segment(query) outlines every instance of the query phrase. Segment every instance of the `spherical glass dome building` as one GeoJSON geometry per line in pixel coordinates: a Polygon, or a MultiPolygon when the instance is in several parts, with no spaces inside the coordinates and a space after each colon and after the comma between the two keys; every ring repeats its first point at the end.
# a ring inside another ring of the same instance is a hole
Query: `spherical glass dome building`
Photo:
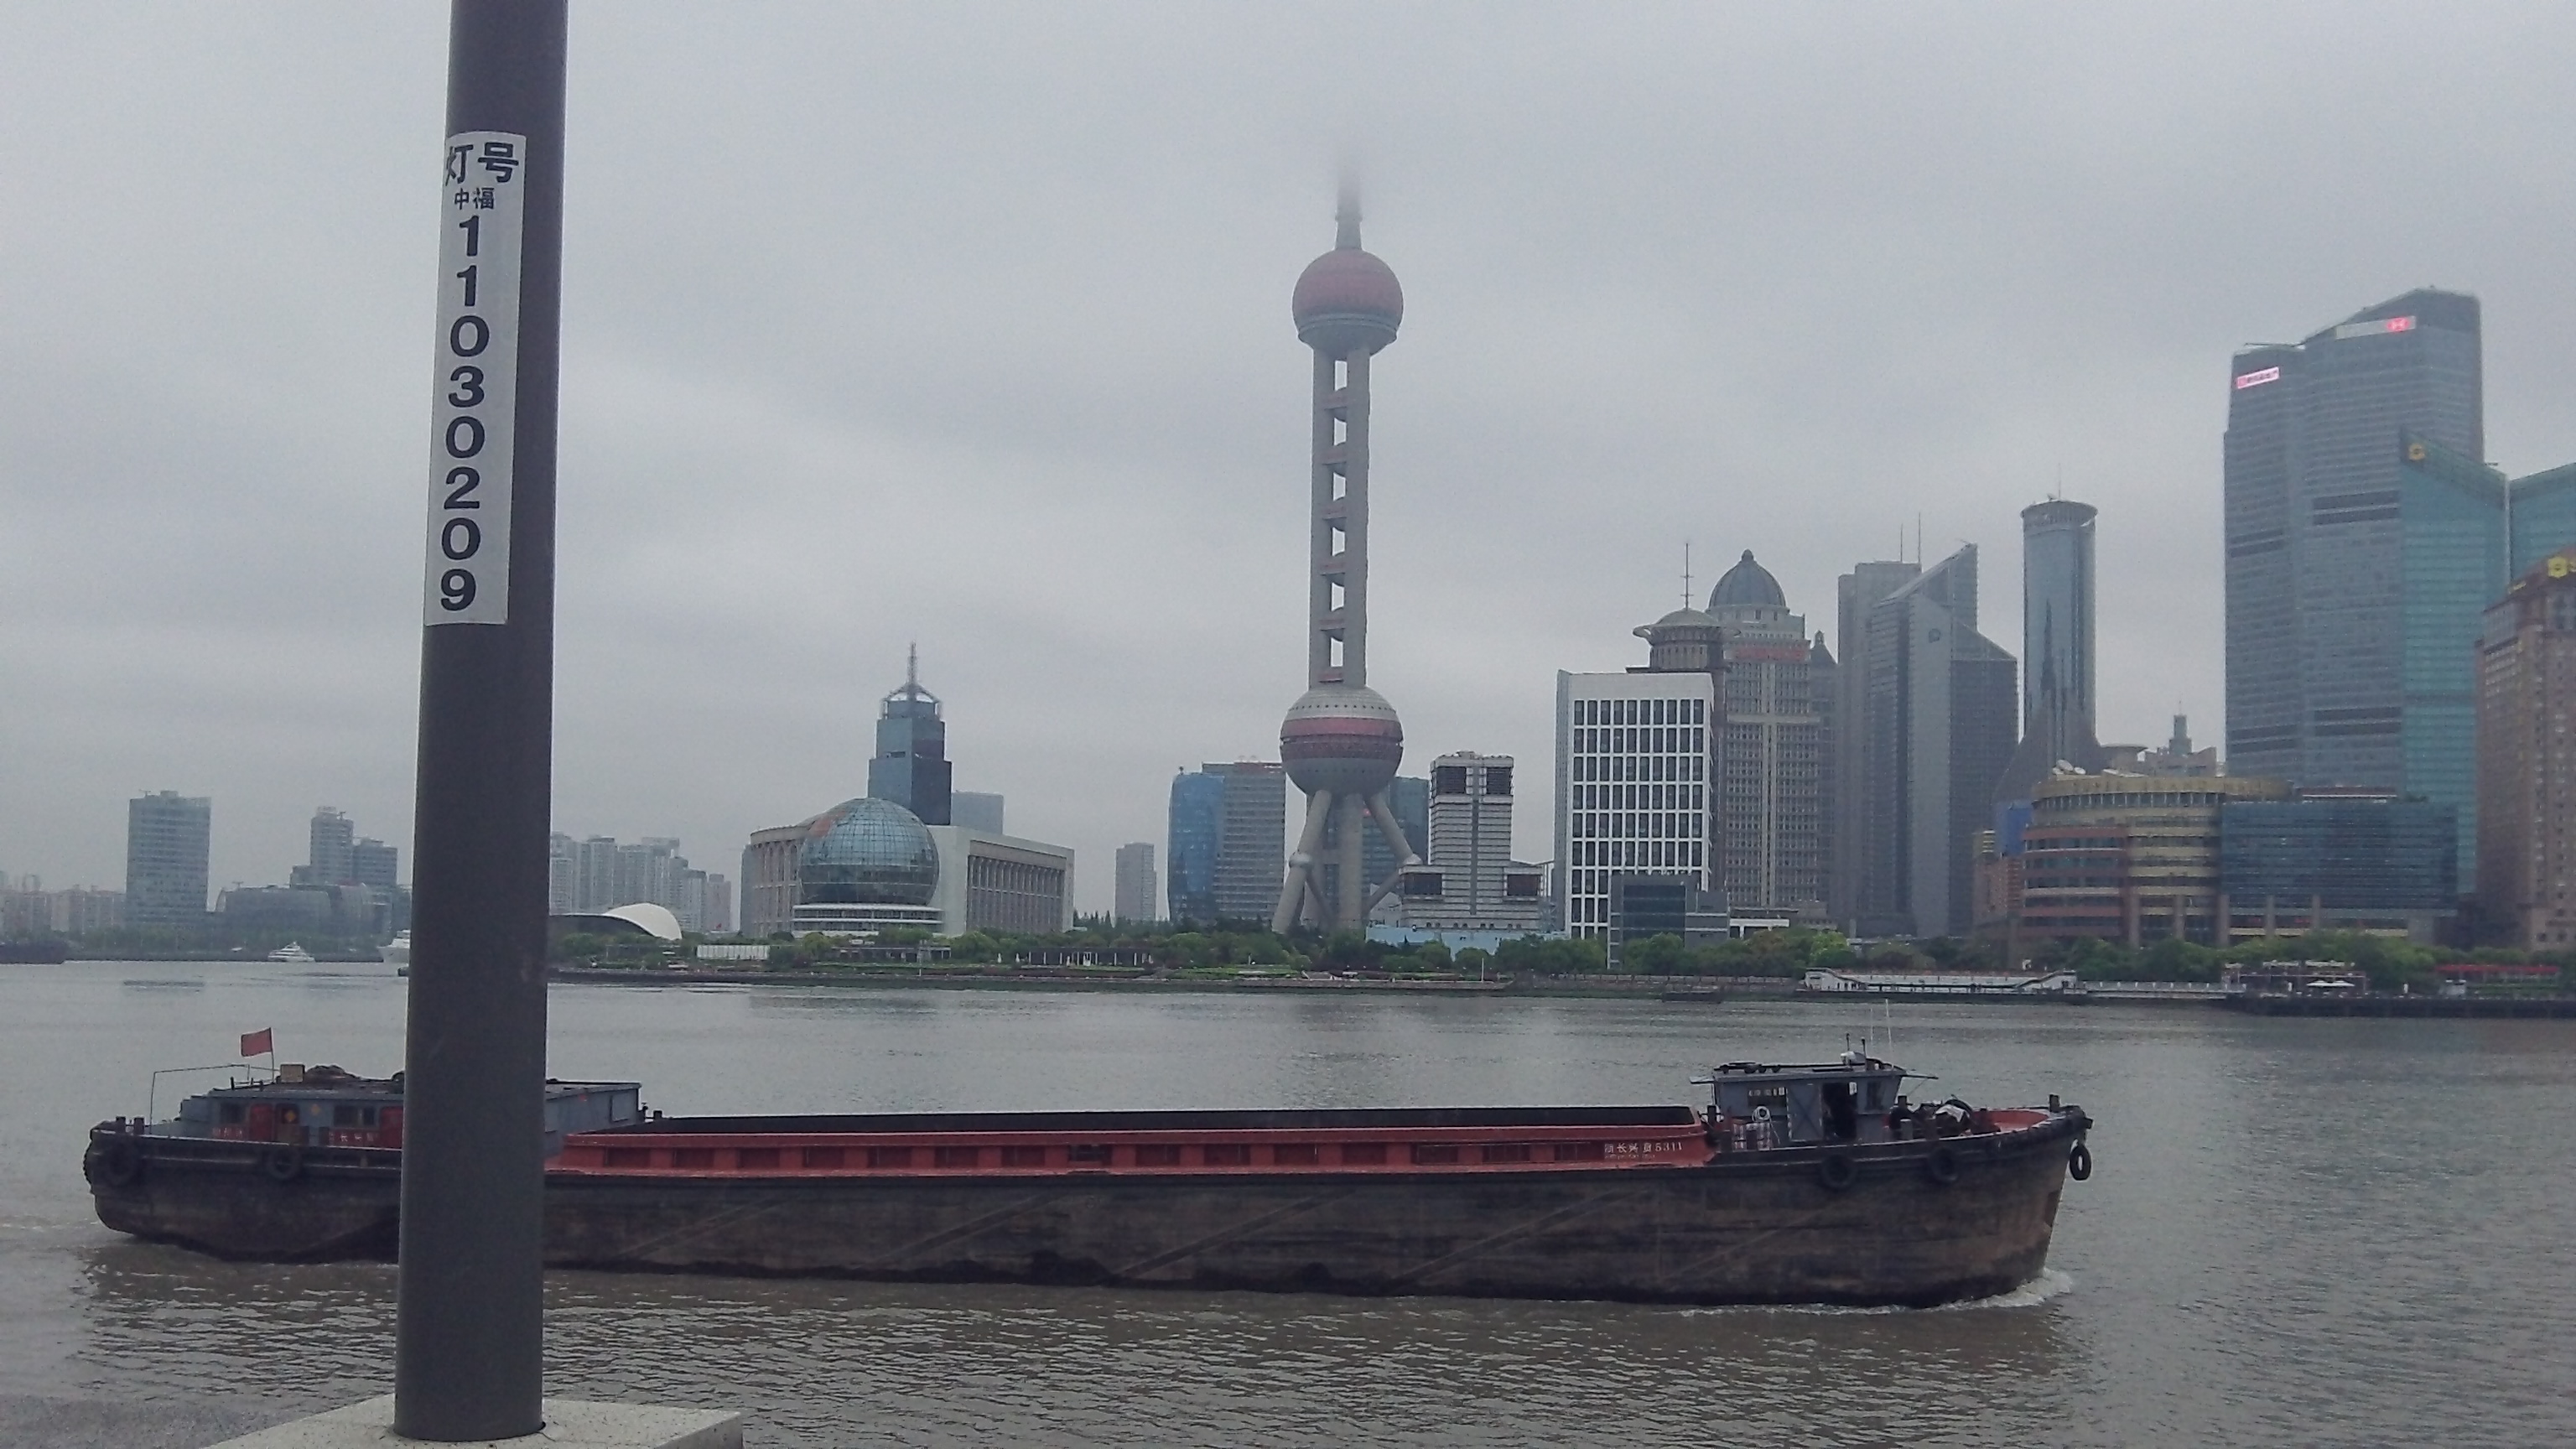
{"type": "Polygon", "coordinates": [[[933,899],[939,876],[938,852],[928,828],[906,808],[892,801],[863,797],[846,801],[810,821],[798,857],[799,905],[873,905],[927,907],[933,899]]]}

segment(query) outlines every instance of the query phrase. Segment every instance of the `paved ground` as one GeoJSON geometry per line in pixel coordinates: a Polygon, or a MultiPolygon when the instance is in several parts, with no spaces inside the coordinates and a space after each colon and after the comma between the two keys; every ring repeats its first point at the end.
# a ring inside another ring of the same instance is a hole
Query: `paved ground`
{"type": "Polygon", "coordinates": [[[198,1449],[295,1416],[274,1407],[156,1402],[127,1405],[0,1393],[0,1445],[47,1449],[198,1449]]]}

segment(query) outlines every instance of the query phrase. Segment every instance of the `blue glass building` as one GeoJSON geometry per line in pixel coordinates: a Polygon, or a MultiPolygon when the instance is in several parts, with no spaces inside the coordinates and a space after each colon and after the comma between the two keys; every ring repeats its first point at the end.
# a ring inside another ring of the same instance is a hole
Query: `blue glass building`
{"type": "Polygon", "coordinates": [[[2447,804],[2380,797],[2329,797],[2273,801],[2232,801],[2220,807],[2220,880],[2232,925],[2239,927],[2268,914],[2292,929],[2408,925],[2412,934],[2429,935],[2431,922],[2456,910],[2459,889],[2457,811],[2447,804]]]}
{"type": "Polygon", "coordinates": [[[1226,779],[1219,774],[1182,772],[1176,775],[1170,791],[1167,842],[1167,907],[1173,922],[1207,924],[1217,920],[1216,873],[1222,837],[1226,779]]]}
{"type": "MultiPolygon", "coordinates": [[[[2233,359],[2225,459],[2228,763],[2231,773],[2414,793],[2405,765],[2409,593],[2430,578],[2504,564],[2499,552],[2478,556],[2474,502],[2450,487],[2404,476],[2411,445],[2420,443],[2471,460],[2484,458],[2479,307],[2473,296],[2422,289],[2370,308],[2297,344],[2248,348],[2233,359]]],[[[2463,680],[2482,605],[2470,608],[2456,640],[2463,680]]]]}
{"type": "Polygon", "coordinates": [[[2462,859],[2473,855],[2476,836],[2476,649],[2486,609],[2502,596],[2511,578],[2576,536],[2576,465],[2517,480],[2410,430],[2400,432],[2395,536],[2397,589],[2384,591],[2400,662],[2398,772],[2393,781],[2371,781],[2456,810],[2462,859]]]}

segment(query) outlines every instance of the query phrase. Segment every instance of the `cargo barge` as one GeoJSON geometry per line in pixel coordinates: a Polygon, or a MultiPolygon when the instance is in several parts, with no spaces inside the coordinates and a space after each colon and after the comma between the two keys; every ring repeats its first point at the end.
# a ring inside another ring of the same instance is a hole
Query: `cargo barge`
{"type": "MultiPolygon", "coordinates": [[[[546,1256],[552,1266],[730,1274],[1749,1304],[1934,1305],[2007,1293],[2041,1273],[2064,1181],[2089,1175],[2088,1116],[2074,1105],[1994,1110],[1905,1102],[1901,1068],[1853,1052],[1830,1064],[1728,1064],[1709,1073],[1710,1105],[898,1114],[671,1118],[644,1111],[637,1083],[549,1083],[547,1098],[546,1256]]],[[[274,1260],[392,1257],[396,1241],[402,1115],[400,1083],[317,1070],[203,1093],[168,1123],[121,1119],[94,1127],[83,1165],[107,1227],[228,1257],[274,1260]]]]}

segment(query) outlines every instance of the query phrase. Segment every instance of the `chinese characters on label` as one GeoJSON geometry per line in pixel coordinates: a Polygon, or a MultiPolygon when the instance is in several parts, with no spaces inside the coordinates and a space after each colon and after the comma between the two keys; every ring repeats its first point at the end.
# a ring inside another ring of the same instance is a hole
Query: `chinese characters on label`
{"type": "Polygon", "coordinates": [[[448,137],[442,186],[439,296],[424,618],[427,625],[507,623],[526,137],[510,133],[470,132],[448,137]]]}

